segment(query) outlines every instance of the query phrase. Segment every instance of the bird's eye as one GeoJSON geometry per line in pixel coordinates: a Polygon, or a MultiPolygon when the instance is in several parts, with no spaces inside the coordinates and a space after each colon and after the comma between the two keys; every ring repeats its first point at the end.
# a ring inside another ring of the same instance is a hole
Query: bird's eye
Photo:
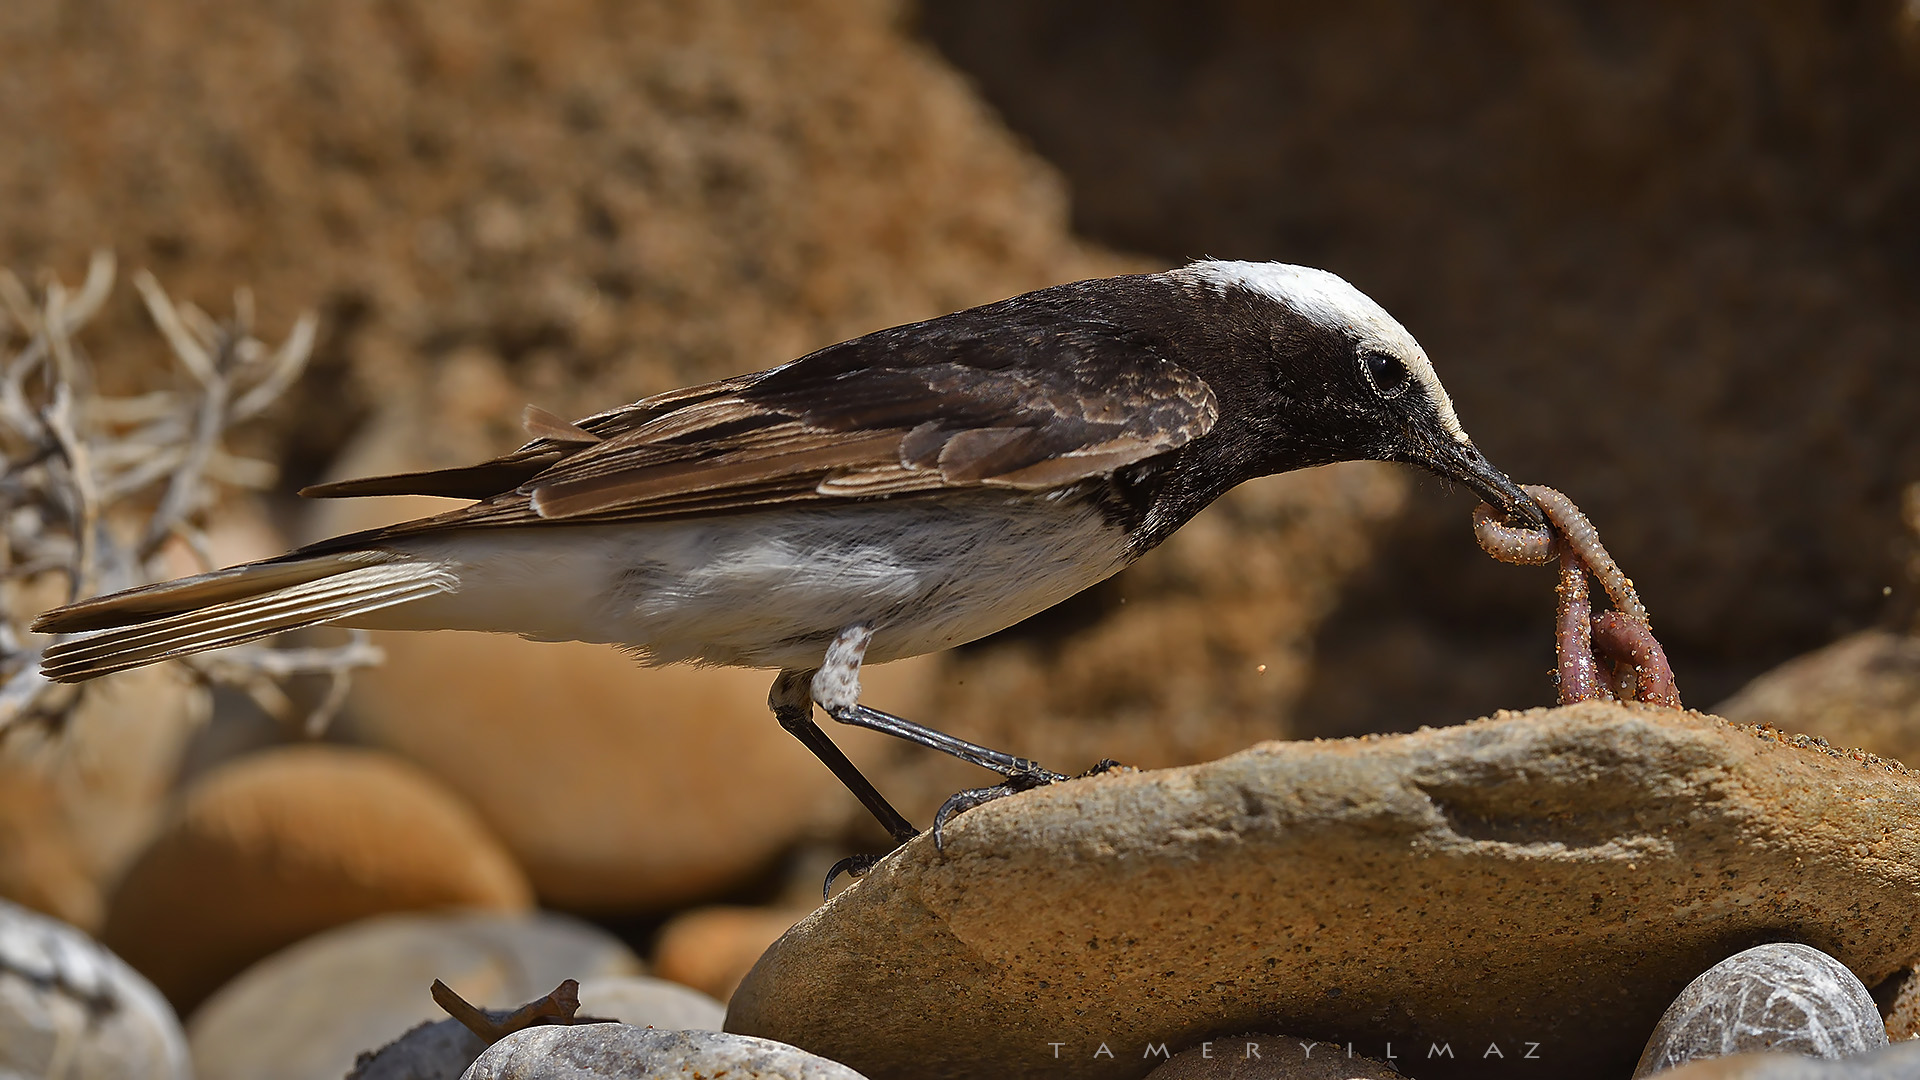
{"type": "Polygon", "coordinates": [[[1404,390],[1411,378],[1409,371],[1399,359],[1380,352],[1366,352],[1362,358],[1362,365],[1369,381],[1378,393],[1389,398],[1397,396],[1404,390]]]}

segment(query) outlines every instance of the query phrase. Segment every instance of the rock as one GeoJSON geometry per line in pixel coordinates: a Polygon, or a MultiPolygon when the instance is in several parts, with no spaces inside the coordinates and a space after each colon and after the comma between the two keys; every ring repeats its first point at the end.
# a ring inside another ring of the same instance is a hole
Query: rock
{"type": "Polygon", "coordinates": [[[1883,1011],[1887,1036],[1892,1043],[1920,1038],[1920,966],[1916,966],[1896,975],[1894,980],[1890,980],[1893,992],[1883,1011]]]}
{"type": "Polygon", "coordinates": [[[1694,1060],[1722,1057],[1749,1051],[1778,1051],[1825,1059],[1844,1058],[1888,1045],[1884,1022],[1869,991],[1851,971],[1824,952],[1794,943],[1777,943],[1753,947],[1721,961],[1688,984],[1663,1015],[1648,1042],[1632,1077],[1639,1080],[1694,1060]]]}
{"type": "Polygon", "coordinates": [[[489,1049],[466,1073],[462,1080],[645,1080],[726,1075],[730,1080],[863,1080],[858,1073],[844,1066],[777,1042],[713,1032],[653,1030],[623,1025],[593,1024],[589,1025],[535,1027],[512,1034],[489,1049]]]}
{"type": "Polygon", "coordinates": [[[1663,1080],[1909,1080],[1920,1075],[1920,1042],[1902,1044],[1837,1061],[1814,1060],[1797,1054],[1758,1052],[1692,1062],[1671,1071],[1657,1074],[1663,1080]]]}
{"type": "Polygon", "coordinates": [[[428,992],[438,978],[467,1000],[485,1008],[512,1008],[545,995],[567,977],[587,983],[602,977],[639,974],[641,962],[616,938],[583,923],[553,915],[472,914],[393,914],[322,933],[265,959],[228,983],[190,1018],[188,1032],[199,1080],[253,1080],[268,1076],[290,1080],[336,1080],[355,1065],[358,1054],[385,1046],[421,1022],[447,1019],[428,992]]]}
{"type": "Polygon", "coordinates": [[[468,808],[422,771],[386,754],[334,746],[304,745],[277,749],[236,760],[209,773],[188,791],[174,820],[130,868],[113,896],[102,938],[157,984],[186,1013],[246,965],[311,934],[369,916],[394,911],[460,907],[504,911],[524,911],[532,900],[525,879],[468,808]]]}
{"type": "MultiPolygon", "coordinates": [[[[678,984],[644,976],[602,976],[583,983],[578,987],[579,1016],[621,1021],[632,1026],[677,1030],[692,1029],[718,1031],[725,1015],[723,1004],[678,984]]],[[[489,1045],[453,1018],[433,1023],[421,1023],[378,1051],[362,1056],[346,1080],[457,1080],[489,1045]]],[[[489,1016],[497,1021],[509,1016],[512,1010],[489,1010],[489,1016]]]]}
{"type": "MultiPolygon", "coordinates": [[[[1578,0],[1526,6],[1441,5],[1383,31],[1384,5],[1106,6],[1095,26],[1082,7],[1007,0],[926,0],[921,26],[1005,117],[1067,176],[1085,235],[1173,260],[1197,252],[1308,263],[1341,272],[1398,317],[1428,349],[1477,445],[1518,480],[1558,486],[1586,509],[1650,606],[1684,690],[1710,704],[1763,670],[1883,615],[1882,586],[1902,581],[1901,489],[1920,475],[1920,388],[1906,343],[1920,338],[1920,262],[1912,260],[1920,161],[1880,149],[1905,144],[1920,97],[1920,27],[1895,0],[1850,9],[1805,5],[1762,19],[1749,6],[1650,5],[1597,18],[1578,0]],[[1731,116],[1773,118],[1729,129],[1731,116]]],[[[1469,539],[1466,494],[1425,479],[1318,645],[1316,679],[1296,715],[1312,734],[1402,730],[1550,698],[1552,574],[1494,564],[1469,539]]]]}
{"type": "Polygon", "coordinates": [[[1526,1076],[1541,1060],[1569,1080],[1627,1075],[1666,1002],[1737,939],[1789,935],[1822,948],[1874,984],[1920,955],[1920,777],[1896,764],[1679,711],[1593,703],[1390,737],[1261,745],[1215,763],[1161,772],[1093,777],[991,803],[955,819],[942,855],[924,838],[911,842],[791,930],[759,962],[730,1001],[727,1030],[784,1040],[886,1080],[896,1077],[1141,1076],[1150,1064],[1135,1057],[1148,1042],[1179,1046],[1255,1026],[1338,1037],[1361,1048],[1449,1042],[1451,1050],[1420,1059],[1421,1078],[1526,1076]],[[1088,1057],[1099,1042],[1130,1048],[1113,1063],[1088,1057]],[[884,1011],[846,1009],[847,996],[889,1003],[884,1011]]]}
{"type": "Polygon", "coordinates": [[[177,769],[189,742],[209,717],[209,694],[182,669],[169,665],[130,671],[88,684],[64,728],[56,734],[28,726],[9,731],[7,753],[0,757],[0,895],[49,914],[78,927],[98,934],[105,915],[107,890],[161,825],[177,769]]]}
{"type": "Polygon", "coordinates": [[[61,1077],[73,1080],[190,1080],[191,1071],[186,1042],[173,1011],[156,989],[128,965],[75,928],[0,899],[0,1078],[61,1077]]]}
{"type": "Polygon", "coordinates": [[[724,1021],[726,1006],[714,998],[667,979],[631,975],[627,976],[605,976],[581,981],[579,992],[580,1014],[616,1020],[632,1026],[677,1030],[721,1031],[724,1021]]]}
{"type": "Polygon", "coordinates": [[[1400,1072],[1367,1057],[1353,1054],[1347,1046],[1285,1036],[1251,1034],[1213,1040],[1179,1053],[1147,1075],[1150,1080],[1404,1080],[1400,1072]]]}
{"type": "Polygon", "coordinates": [[[1837,745],[1857,747],[1905,762],[1920,761],[1920,638],[1869,629],[1792,660],[1756,678],[1714,711],[1739,723],[1763,724],[1822,737],[1837,745]]]}
{"type": "Polygon", "coordinates": [[[345,1080],[457,1080],[489,1045],[457,1020],[446,1019],[435,1022],[422,1022],[378,1050],[361,1054],[345,1080]]]}
{"type": "Polygon", "coordinates": [[[742,979],[768,947],[808,913],[809,909],[714,906],[681,913],[664,924],[656,938],[651,963],[657,976],[690,986],[725,1002],[742,979]]]}

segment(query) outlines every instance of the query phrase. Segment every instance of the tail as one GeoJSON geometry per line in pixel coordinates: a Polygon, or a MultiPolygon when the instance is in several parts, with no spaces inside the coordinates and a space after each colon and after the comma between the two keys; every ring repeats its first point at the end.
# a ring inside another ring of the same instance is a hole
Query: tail
{"type": "Polygon", "coordinates": [[[50,645],[42,656],[42,674],[56,682],[79,682],[121,670],[249,641],[287,630],[344,620],[455,589],[457,582],[447,565],[386,552],[360,550],[268,560],[85,600],[41,614],[30,629],[44,633],[100,632],[50,645]]]}

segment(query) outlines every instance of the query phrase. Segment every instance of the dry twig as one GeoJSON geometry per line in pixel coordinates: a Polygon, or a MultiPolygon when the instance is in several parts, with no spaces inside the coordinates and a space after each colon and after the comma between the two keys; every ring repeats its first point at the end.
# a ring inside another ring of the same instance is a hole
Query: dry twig
{"type": "MultiPolygon", "coordinates": [[[[38,301],[17,275],[0,268],[0,450],[5,460],[0,489],[0,733],[27,717],[57,726],[78,700],[78,692],[46,682],[38,673],[43,642],[21,631],[23,597],[45,595],[35,584],[46,575],[63,573],[71,600],[167,577],[161,556],[176,539],[212,570],[203,528],[206,513],[232,488],[267,488],[276,477],[271,463],[233,455],[222,446],[230,428],[263,412],[297,380],[311,353],[318,321],[303,313],[281,345],[270,347],[255,336],[252,294],[236,292],[233,316],[219,321],[192,305],[175,303],[146,270],[133,275],[134,285],[174,359],[190,377],[185,387],[122,398],[101,397],[94,388],[90,362],[77,336],[110,297],[116,265],[109,253],[97,252],[78,291],[50,280],[38,301]]],[[[380,662],[380,652],[359,632],[339,647],[279,650],[255,646],[187,661],[202,680],[239,688],[275,717],[316,734],[340,708],[353,670],[380,662]],[[323,699],[301,717],[286,689],[287,680],[312,675],[329,680],[323,699]]]]}
{"type": "Polygon", "coordinates": [[[614,1023],[612,1019],[577,1015],[579,983],[567,978],[549,995],[510,1011],[481,1009],[469,1003],[439,979],[431,987],[432,997],[448,1014],[489,1045],[513,1033],[533,1026],[614,1023]]]}

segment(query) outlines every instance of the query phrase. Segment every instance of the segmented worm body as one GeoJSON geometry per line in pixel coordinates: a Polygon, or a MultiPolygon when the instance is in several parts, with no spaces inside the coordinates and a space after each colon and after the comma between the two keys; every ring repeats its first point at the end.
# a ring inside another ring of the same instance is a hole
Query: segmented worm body
{"type": "Polygon", "coordinates": [[[1484,502],[1474,509],[1474,534],[1481,547],[1498,560],[1523,565],[1559,564],[1558,603],[1555,618],[1560,703],[1617,697],[1678,708],[1681,702],[1670,667],[1632,583],[1605,550],[1593,525],[1564,494],[1541,485],[1521,486],[1545,513],[1551,529],[1535,530],[1506,524],[1484,502]],[[1597,578],[1615,610],[1593,615],[1586,575],[1597,578]]]}

